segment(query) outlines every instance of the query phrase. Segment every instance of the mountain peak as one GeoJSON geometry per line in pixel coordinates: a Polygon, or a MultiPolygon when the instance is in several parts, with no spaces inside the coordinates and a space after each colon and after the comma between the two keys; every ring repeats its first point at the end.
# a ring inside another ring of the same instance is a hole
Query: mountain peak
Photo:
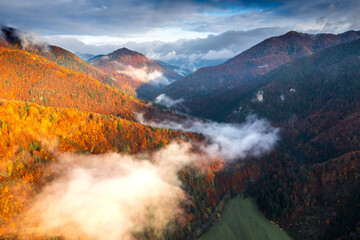
{"type": "Polygon", "coordinates": [[[299,32],[292,30],[288,32],[284,35],[296,35],[301,34],[299,32]]]}
{"type": "Polygon", "coordinates": [[[110,54],[108,55],[117,56],[132,56],[141,55],[142,57],[142,54],[135,51],[133,51],[125,47],[118,49],[113,52],[110,54]]]}
{"type": "Polygon", "coordinates": [[[279,37],[290,38],[300,38],[298,37],[302,38],[304,37],[308,38],[308,37],[312,35],[310,34],[304,33],[295,31],[291,30],[293,31],[290,31],[279,37]]]}

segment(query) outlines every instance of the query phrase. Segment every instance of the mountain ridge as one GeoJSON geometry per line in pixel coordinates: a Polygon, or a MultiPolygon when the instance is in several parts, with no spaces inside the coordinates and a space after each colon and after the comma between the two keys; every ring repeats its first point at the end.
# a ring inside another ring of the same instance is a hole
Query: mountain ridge
{"type": "MultiPolygon", "coordinates": [[[[257,76],[263,75],[280,66],[295,59],[310,55],[323,49],[343,42],[346,42],[360,38],[360,31],[350,31],[340,34],[322,34],[312,35],[291,31],[283,35],[269,38],[254,46],[222,64],[217,66],[201,68],[187,76],[171,84],[159,93],[165,94],[174,99],[182,98],[186,100],[192,100],[197,98],[210,96],[220,91],[229,90],[236,87],[242,87],[246,88],[253,78],[257,76]]],[[[191,108],[190,103],[187,106],[191,108]]]]}

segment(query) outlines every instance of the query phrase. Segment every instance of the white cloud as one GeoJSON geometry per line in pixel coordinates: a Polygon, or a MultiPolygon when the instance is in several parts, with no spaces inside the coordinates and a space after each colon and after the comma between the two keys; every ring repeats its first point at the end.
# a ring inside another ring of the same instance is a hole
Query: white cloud
{"type": "Polygon", "coordinates": [[[27,49],[35,46],[40,48],[40,49],[44,51],[48,51],[48,44],[44,42],[44,38],[38,35],[34,32],[23,32],[17,31],[17,34],[21,41],[21,44],[23,48],[27,49]]]}
{"type": "Polygon", "coordinates": [[[233,160],[246,157],[247,156],[258,156],[271,150],[279,139],[279,129],[271,126],[269,122],[263,119],[257,119],[256,116],[249,116],[244,124],[217,123],[209,121],[205,121],[197,119],[188,119],[184,121],[145,121],[141,114],[137,114],[137,118],[140,123],[162,128],[166,128],[185,131],[201,133],[205,135],[209,141],[204,145],[200,147],[204,152],[210,156],[216,156],[224,158],[228,160],[233,160]]]}
{"type": "Polygon", "coordinates": [[[161,72],[156,70],[152,71],[151,71],[146,67],[140,68],[136,68],[132,66],[128,65],[123,65],[118,62],[114,62],[118,68],[117,72],[120,74],[125,74],[136,80],[144,82],[149,84],[156,85],[160,85],[164,86],[165,85],[169,85],[170,83],[169,79],[164,76],[161,72]]]}
{"type": "Polygon", "coordinates": [[[160,235],[168,223],[183,214],[179,205],[181,200],[186,199],[186,195],[180,187],[181,183],[177,177],[177,172],[197,157],[189,152],[190,144],[172,144],[151,156],[128,156],[113,153],[109,154],[88,156],[71,154],[60,154],[60,161],[52,165],[52,172],[59,177],[53,181],[39,194],[34,199],[30,209],[26,214],[30,222],[24,222],[21,232],[43,234],[50,236],[62,236],[68,239],[84,238],[89,239],[133,239],[133,232],[140,232],[146,228],[151,227],[155,233],[160,235]]]}
{"type": "Polygon", "coordinates": [[[235,56],[237,54],[232,51],[228,49],[222,49],[218,51],[210,50],[201,58],[207,60],[220,59],[229,59],[235,56]]]}
{"type": "Polygon", "coordinates": [[[165,94],[161,94],[155,98],[154,102],[158,104],[163,105],[170,108],[171,107],[175,107],[180,104],[184,101],[181,97],[181,99],[174,100],[169,97],[165,94]]]}

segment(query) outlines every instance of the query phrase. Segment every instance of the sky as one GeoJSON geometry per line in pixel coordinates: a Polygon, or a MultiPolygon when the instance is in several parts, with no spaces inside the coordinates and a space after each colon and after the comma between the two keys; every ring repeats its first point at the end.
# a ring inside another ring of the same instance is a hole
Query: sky
{"type": "Polygon", "coordinates": [[[51,44],[57,45],[76,53],[106,54],[122,47],[127,47],[133,50],[138,51],[154,59],[161,60],[172,64],[181,65],[192,70],[202,66],[217,64],[232,57],[269,37],[283,34],[291,30],[310,33],[338,33],[350,30],[360,30],[360,0],[354,0],[258,0],[252,1],[214,0],[210,1],[198,0],[166,0],[162,1],[146,0],[123,1],[115,0],[31,0],[0,0],[0,23],[35,33],[51,44]]]}

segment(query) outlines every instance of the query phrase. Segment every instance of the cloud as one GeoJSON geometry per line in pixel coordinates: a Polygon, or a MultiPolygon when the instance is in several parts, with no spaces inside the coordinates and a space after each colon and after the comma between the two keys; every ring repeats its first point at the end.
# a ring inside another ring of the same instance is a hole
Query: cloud
{"type": "Polygon", "coordinates": [[[122,1],[108,0],[100,2],[94,1],[76,1],[78,0],[56,1],[50,2],[43,0],[34,1],[30,4],[26,1],[21,0],[16,2],[0,2],[0,17],[9,24],[18,25],[24,28],[34,26],[43,33],[53,34],[60,31],[66,34],[103,34],[107,35],[110,32],[130,36],[134,33],[145,32],[151,32],[157,28],[169,25],[174,25],[190,13],[196,11],[196,6],[191,3],[186,3],[174,1],[169,4],[163,4],[157,1],[122,1]]]}
{"type": "Polygon", "coordinates": [[[229,59],[235,56],[237,54],[234,54],[231,50],[227,49],[223,49],[219,51],[209,50],[207,54],[202,57],[202,59],[208,60],[219,59],[229,59]]]}
{"type": "Polygon", "coordinates": [[[117,73],[121,74],[125,74],[136,80],[138,80],[149,84],[159,86],[159,85],[163,86],[171,84],[170,83],[169,79],[164,76],[162,72],[156,70],[152,71],[151,71],[146,67],[140,68],[136,68],[132,66],[128,65],[124,65],[118,62],[113,62],[118,68],[117,73]]]}
{"type": "Polygon", "coordinates": [[[249,116],[244,124],[240,124],[222,123],[218,123],[210,121],[205,121],[197,119],[188,119],[184,121],[146,121],[141,114],[136,116],[140,123],[162,128],[166,128],[191,132],[203,133],[207,138],[209,143],[200,147],[208,156],[217,156],[229,160],[233,160],[245,158],[247,156],[258,156],[267,152],[270,151],[279,139],[279,129],[271,126],[269,122],[263,119],[257,119],[256,116],[249,116]]]}
{"type": "Polygon", "coordinates": [[[27,234],[32,233],[54,236],[62,236],[69,239],[81,238],[92,239],[133,239],[133,234],[142,232],[145,228],[152,228],[155,234],[161,234],[169,222],[181,216],[180,201],[185,200],[186,195],[180,186],[182,184],[177,177],[177,173],[180,169],[193,160],[196,156],[189,152],[190,144],[170,144],[169,146],[153,155],[130,156],[113,153],[109,154],[88,156],[71,154],[60,154],[58,162],[52,166],[53,173],[59,177],[53,181],[39,194],[33,199],[32,206],[25,216],[30,222],[24,222],[21,231],[27,234]]]}
{"type": "Polygon", "coordinates": [[[132,1],[117,1],[113,0],[97,1],[60,0],[54,1],[37,0],[30,2],[23,0],[16,1],[0,1],[0,16],[5,23],[22,28],[32,28],[42,34],[53,35],[92,35],[115,36],[130,39],[139,39],[143,42],[147,39],[158,40],[186,38],[193,38],[204,37],[209,34],[217,34],[229,31],[247,31],[253,29],[273,27],[277,27],[301,31],[325,31],[330,30],[334,32],[348,30],[353,26],[358,26],[360,3],[356,0],[321,0],[287,1],[283,0],[273,1],[178,1],[146,1],[142,0],[132,1]],[[323,23],[316,23],[319,18],[326,19],[323,23]]]}
{"type": "Polygon", "coordinates": [[[29,48],[35,47],[39,48],[43,51],[49,51],[48,46],[49,45],[45,42],[44,41],[42,37],[38,35],[34,32],[25,32],[17,31],[17,34],[21,41],[21,44],[22,48],[27,49],[31,49],[29,48]]]}
{"type": "Polygon", "coordinates": [[[163,105],[170,108],[173,107],[175,107],[180,104],[184,101],[182,98],[175,100],[172,99],[165,94],[161,94],[155,98],[154,102],[158,104],[163,105]]]}

